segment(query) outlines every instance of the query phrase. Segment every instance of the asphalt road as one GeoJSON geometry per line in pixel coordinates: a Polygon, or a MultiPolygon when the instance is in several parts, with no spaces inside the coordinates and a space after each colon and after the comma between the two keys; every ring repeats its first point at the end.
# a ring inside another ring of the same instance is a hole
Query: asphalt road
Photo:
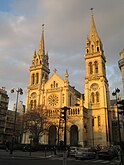
{"type": "Polygon", "coordinates": [[[75,158],[70,158],[70,157],[66,159],[63,158],[63,153],[59,153],[58,152],[56,157],[53,152],[46,152],[46,153],[41,151],[39,152],[33,152],[32,151],[31,156],[29,152],[15,151],[14,150],[13,155],[10,155],[9,152],[4,151],[6,150],[0,150],[0,165],[28,165],[26,164],[35,165],[87,165],[119,165],[119,162],[116,162],[116,160],[100,160],[96,159],[90,160],[75,160],[75,158]],[[59,154],[59,156],[57,155],[59,154]]]}
{"type": "MultiPolygon", "coordinates": [[[[35,165],[87,165],[85,164],[90,165],[115,165],[116,163],[115,161],[101,160],[77,160],[70,158],[67,159],[67,161],[64,161],[63,158],[56,158],[38,159],[40,160],[36,159],[35,160],[31,159],[14,159],[10,158],[12,159],[0,159],[0,164],[3,165],[28,165],[26,164],[35,165]]],[[[119,164],[118,162],[117,164],[119,164]]]]}

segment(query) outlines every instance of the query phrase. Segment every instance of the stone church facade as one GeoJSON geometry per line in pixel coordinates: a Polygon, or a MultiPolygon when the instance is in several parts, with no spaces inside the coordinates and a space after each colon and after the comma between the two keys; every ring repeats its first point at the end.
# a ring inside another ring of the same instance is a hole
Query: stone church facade
{"type": "MultiPolygon", "coordinates": [[[[61,108],[64,107],[68,107],[67,114],[67,127],[66,131],[67,137],[67,145],[73,145],[92,146],[100,144],[101,145],[108,145],[109,141],[108,124],[109,96],[108,83],[106,76],[106,71],[105,66],[106,60],[103,49],[101,41],[96,30],[94,20],[93,15],[91,21],[90,36],[86,40],[86,51],[84,57],[86,64],[86,70],[85,81],[84,94],[82,94],[78,91],[74,87],[70,85],[69,80],[69,75],[67,69],[65,69],[64,80],[59,76],[55,68],[50,78],[49,58],[48,54],[45,50],[44,35],[44,26],[42,30],[42,34],[40,42],[38,52],[35,49],[30,68],[30,75],[29,84],[27,88],[26,108],[28,112],[36,106],[41,106],[44,112],[46,110],[51,124],[49,127],[49,133],[44,134],[40,139],[40,143],[45,144],[50,144],[55,145],[59,141],[63,141],[64,137],[64,133],[63,128],[59,130],[59,137],[58,135],[58,131],[61,119],[60,120],[61,108]]],[[[24,143],[29,143],[29,137],[28,133],[23,140],[24,143]]]]}

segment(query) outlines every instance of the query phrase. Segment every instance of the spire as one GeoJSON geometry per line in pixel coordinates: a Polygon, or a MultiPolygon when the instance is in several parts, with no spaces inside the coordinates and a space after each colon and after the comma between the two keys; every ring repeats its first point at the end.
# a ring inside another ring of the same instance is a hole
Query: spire
{"type": "Polygon", "coordinates": [[[91,42],[90,41],[88,36],[87,34],[86,41],[87,44],[91,42]]]}
{"type": "Polygon", "coordinates": [[[38,54],[40,57],[44,55],[45,55],[45,51],[44,38],[44,24],[42,24],[42,34],[39,47],[38,54]]]}
{"type": "Polygon", "coordinates": [[[36,55],[36,50],[34,50],[34,54],[33,58],[36,58],[37,54],[36,55]]]}
{"type": "Polygon", "coordinates": [[[91,20],[90,33],[90,41],[95,41],[93,40],[97,41],[95,40],[100,40],[96,29],[94,18],[93,14],[92,12],[91,20]]]}
{"type": "Polygon", "coordinates": [[[67,80],[69,76],[68,73],[68,72],[66,68],[65,77],[67,80]]]}

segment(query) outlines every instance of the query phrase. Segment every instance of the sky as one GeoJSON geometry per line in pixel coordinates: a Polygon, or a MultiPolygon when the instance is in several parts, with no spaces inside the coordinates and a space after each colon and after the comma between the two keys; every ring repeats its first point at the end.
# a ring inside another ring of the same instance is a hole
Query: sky
{"type": "Polygon", "coordinates": [[[57,70],[57,74],[62,78],[64,78],[65,71],[68,70],[69,75],[69,79],[70,85],[75,86],[76,89],[82,93],[84,92],[85,68],[85,62],[84,58],[86,38],[90,31],[91,15],[90,8],[94,8],[93,13],[98,34],[103,44],[103,48],[106,59],[107,78],[109,84],[110,96],[113,100],[112,93],[117,87],[121,90],[120,95],[123,99],[124,95],[122,80],[122,76],[118,66],[118,61],[120,57],[119,53],[123,50],[124,46],[124,0],[0,0],[0,88],[5,87],[9,96],[9,109],[12,109],[14,103],[16,99],[16,92],[13,94],[9,91],[13,88],[17,89],[21,87],[24,91],[24,94],[18,98],[25,104],[26,100],[26,94],[27,88],[29,81],[29,70],[31,63],[33,55],[35,48],[37,52],[39,46],[42,30],[42,24],[45,24],[45,50],[48,51],[51,75],[55,67],[57,70]]]}

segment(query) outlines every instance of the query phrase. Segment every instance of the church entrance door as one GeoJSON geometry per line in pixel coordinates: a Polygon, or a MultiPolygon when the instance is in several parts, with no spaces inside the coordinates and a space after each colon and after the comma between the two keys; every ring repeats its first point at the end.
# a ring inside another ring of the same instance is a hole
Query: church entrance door
{"type": "Polygon", "coordinates": [[[76,125],[72,125],[70,129],[70,145],[77,146],[78,144],[78,127],[76,125]]]}

